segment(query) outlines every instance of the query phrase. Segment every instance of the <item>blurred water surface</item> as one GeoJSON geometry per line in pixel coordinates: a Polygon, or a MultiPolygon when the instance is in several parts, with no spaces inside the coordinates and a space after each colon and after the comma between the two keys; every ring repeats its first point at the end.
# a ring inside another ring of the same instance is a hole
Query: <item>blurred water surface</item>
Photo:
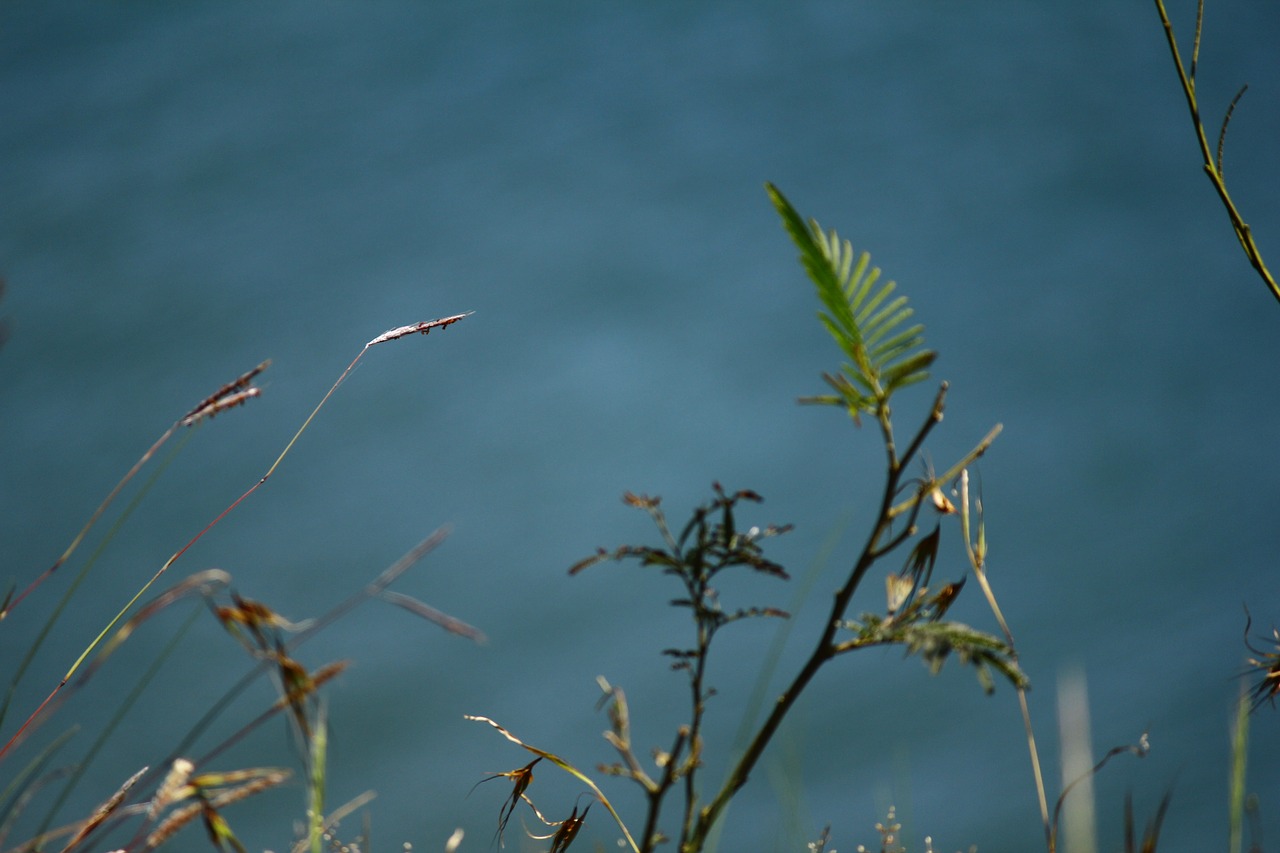
{"type": "MultiPolygon", "coordinates": [[[[455,328],[373,349],[268,484],[182,558],[173,578],[213,565],[293,619],[322,612],[445,521],[454,531],[398,588],[484,628],[491,643],[478,649],[382,604],[366,606],[307,646],[307,663],[350,657],[356,664],[330,691],[332,804],[374,787],[374,849],[439,849],[456,825],[468,829],[467,850],[488,849],[502,791],[471,784],[526,757],[463,713],[486,714],[586,767],[608,759],[594,678],[599,673],[629,690],[640,748],[669,745],[684,687],[657,652],[684,636],[663,578],[608,565],[571,580],[563,570],[596,547],[653,540],[646,518],[617,500],[624,489],[661,495],[677,520],[718,481],[766,495],[749,521],[797,524],[771,553],[815,584],[780,663],[799,661],[869,519],[880,466],[875,437],[831,411],[794,406],[839,356],[814,319],[816,303],[761,188],[766,179],[873,257],[911,298],[953,390],[929,453],[941,467],[1000,421],[1006,430],[979,468],[991,539],[991,574],[1035,685],[1031,697],[1049,773],[1058,773],[1055,692],[1061,671],[1086,672],[1096,753],[1151,730],[1152,755],[1112,766],[1097,782],[1102,846],[1119,847],[1122,794],[1134,790],[1140,818],[1174,788],[1164,839],[1172,849],[1219,849],[1226,833],[1227,726],[1242,661],[1243,601],[1260,621],[1280,620],[1272,511],[1280,310],[1250,270],[1203,175],[1156,13],[1148,4],[994,4],[964,9],[877,3],[236,4],[8,4],[0,15],[0,264],[12,337],[0,353],[0,498],[6,575],[21,587],[55,559],[107,491],[170,422],[214,388],[270,356],[263,398],[198,430],[106,551],[18,690],[5,737],[146,577],[259,476],[363,343],[390,326],[475,310],[455,328]]],[[[722,850],[801,850],[829,822],[837,849],[876,843],[871,824],[896,802],[913,850],[930,833],[939,849],[1032,850],[1042,842],[1014,694],[986,697],[957,665],[932,680],[917,662],[872,652],[825,669],[731,813],[722,850]]],[[[1227,140],[1228,179],[1265,252],[1278,259],[1279,14],[1274,4],[1213,3],[1200,62],[1202,97],[1214,122],[1240,83],[1251,82],[1227,140]]],[[[83,814],[141,765],[157,761],[244,667],[234,645],[205,617],[85,776],[63,818],[83,814]]],[[[735,625],[714,665],[708,779],[717,778],[777,627],[735,625]]],[[[179,613],[140,636],[32,742],[112,708],[181,620],[179,613]]],[[[228,812],[251,849],[285,848],[305,804],[298,783],[228,812]]],[[[1280,835],[1276,721],[1268,710],[1255,722],[1251,779],[1268,839],[1280,835]]],[[[5,678],[99,538],[3,625],[5,678]]],[[[217,766],[294,761],[280,722],[217,766]]],[[[754,581],[723,592],[732,603],[795,606],[792,590],[754,581]]],[[[547,768],[537,777],[544,809],[567,812],[579,787],[547,768]]],[[[895,411],[904,431],[924,417],[933,390],[905,394],[895,411]]],[[[611,848],[618,834],[596,809],[579,845],[611,848]]],[[[266,686],[232,709],[223,733],[271,700],[266,686]]],[[[965,572],[957,533],[948,528],[943,576],[965,572]]],[[[993,629],[973,589],[955,613],[993,629]]],[[[58,759],[73,762],[87,750],[93,724],[58,759]]],[[[880,607],[877,578],[854,610],[880,607]]],[[[638,798],[616,783],[620,803],[638,815],[638,798]]]]}

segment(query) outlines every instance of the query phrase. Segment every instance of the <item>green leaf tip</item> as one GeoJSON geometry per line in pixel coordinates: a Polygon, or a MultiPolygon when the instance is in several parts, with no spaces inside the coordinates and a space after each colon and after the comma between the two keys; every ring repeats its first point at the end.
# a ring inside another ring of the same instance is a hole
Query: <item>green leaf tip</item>
{"type": "Polygon", "coordinates": [[[857,422],[860,413],[874,413],[887,404],[894,391],[929,378],[928,370],[937,353],[924,347],[923,325],[901,325],[915,314],[904,296],[894,296],[895,281],[880,282],[881,270],[871,266],[868,252],[855,254],[848,240],[842,240],[835,230],[824,231],[815,219],[805,221],[776,186],[766,182],[766,192],[782,220],[783,227],[800,251],[800,261],[816,288],[823,309],[818,317],[848,359],[838,379],[827,375],[826,380],[839,394],[806,398],[806,402],[843,405],[857,422]]]}

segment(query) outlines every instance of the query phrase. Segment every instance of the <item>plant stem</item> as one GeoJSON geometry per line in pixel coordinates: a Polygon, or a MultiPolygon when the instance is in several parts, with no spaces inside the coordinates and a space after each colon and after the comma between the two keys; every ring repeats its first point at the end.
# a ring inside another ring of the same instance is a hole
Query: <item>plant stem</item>
{"type": "MultiPolygon", "coordinates": [[[[1010,659],[1018,665],[1018,657],[1012,633],[999,607],[985,571],[985,533],[982,529],[981,502],[977,503],[980,547],[974,546],[971,534],[968,470],[960,473],[961,502],[960,506],[962,533],[968,557],[986,600],[1002,631],[1008,646],[1010,659]]],[[[1049,815],[1046,791],[1026,695],[1026,688],[1019,686],[1017,692],[1026,734],[1048,853],[1055,853],[1056,837],[1049,815]]]]}
{"type": "Polygon", "coordinates": [[[1169,16],[1162,0],[1155,1],[1190,113],[1203,160],[1203,166],[1229,216],[1234,231],[1251,265],[1263,280],[1276,300],[1280,302],[1280,286],[1267,267],[1254,240],[1251,229],[1234,204],[1227,190],[1221,167],[1221,148],[1230,114],[1229,110],[1219,138],[1219,156],[1215,159],[1206,136],[1197,100],[1195,78],[1203,20],[1203,0],[1198,3],[1192,62],[1190,74],[1185,69],[1169,16]]]}
{"type": "MultiPolygon", "coordinates": [[[[715,823],[732,798],[746,783],[750,774],[791,708],[820,668],[836,654],[835,635],[845,616],[853,596],[866,573],[875,562],[905,540],[903,536],[896,537],[887,545],[880,544],[891,531],[895,516],[894,501],[900,490],[903,472],[936,424],[941,421],[947,385],[943,384],[927,419],[909,445],[907,454],[898,458],[887,405],[882,402],[877,411],[884,441],[888,470],[876,522],[858,558],[844,583],[835,593],[829,617],[814,649],[791,683],[777,699],[774,706],[713,800],[701,810],[692,832],[680,847],[682,853],[700,851],[715,823]]],[[[928,482],[922,484],[914,499],[916,509],[935,484],[928,482]]],[[[914,529],[915,511],[909,515],[907,530],[914,529]]]]}

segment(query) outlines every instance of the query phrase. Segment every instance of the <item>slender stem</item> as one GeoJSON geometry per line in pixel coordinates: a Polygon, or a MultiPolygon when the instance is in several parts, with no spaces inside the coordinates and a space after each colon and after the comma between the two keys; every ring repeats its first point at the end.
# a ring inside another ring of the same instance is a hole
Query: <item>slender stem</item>
{"type": "MultiPolygon", "coordinates": [[[[698,802],[696,781],[702,725],[705,709],[705,696],[703,690],[705,669],[712,632],[707,623],[699,621],[698,630],[698,645],[690,680],[691,702],[691,719],[687,741],[689,752],[688,767],[684,774],[685,792],[685,811],[681,833],[681,847],[686,843],[694,826],[695,816],[698,802]]],[[[674,763],[677,757],[674,753],[669,760],[674,763]]],[[[704,587],[700,594],[706,595],[704,587]]]]}
{"type": "Polygon", "coordinates": [[[0,619],[4,618],[33,591],[64,564],[79,546],[89,531],[126,485],[171,437],[180,425],[180,421],[174,423],[136,462],[95,510],[89,519],[55,563],[32,582],[0,612],[0,619]]]}
{"type": "MultiPolygon", "coordinates": [[[[971,538],[970,503],[967,469],[960,474],[961,501],[960,505],[962,532],[968,557],[986,600],[1004,635],[1009,651],[1009,657],[1017,666],[1018,656],[1012,632],[1003,616],[987,577],[985,567],[985,547],[975,547],[971,538]]],[[[1028,705],[1025,687],[1016,687],[1026,734],[1048,853],[1055,853],[1056,841],[1049,815],[1046,790],[1028,705]]],[[[979,544],[985,542],[985,534],[982,529],[981,506],[979,502],[978,507],[979,544]]]]}
{"type": "MultiPolygon", "coordinates": [[[[675,782],[678,755],[683,751],[687,736],[687,730],[682,726],[677,733],[676,739],[664,768],[660,784],[645,785],[649,806],[645,825],[641,839],[641,853],[651,853],[657,842],[657,829],[662,803],[666,793],[675,782]]],[[[642,772],[640,778],[648,778],[642,772]]]]}
{"type": "Polygon", "coordinates": [[[1205,171],[1227,212],[1235,233],[1251,265],[1263,280],[1276,300],[1280,302],[1280,286],[1267,267],[1255,242],[1250,228],[1234,204],[1227,190],[1223,176],[1207,140],[1196,97],[1195,74],[1198,57],[1203,11],[1203,0],[1198,5],[1194,47],[1190,75],[1185,69],[1169,16],[1162,0],[1155,1],[1189,110],[1202,156],[1205,171]]]}
{"type": "MultiPolygon", "coordinates": [[[[877,413],[884,438],[888,470],[876,522],[845,582],[835,593],[830,613],[816,646],[791,683],[777,699],[774,706],[713,800],[701,810],[691,835],[681,846],[682,853],[699,850],[719,817],[732,798],[746,783],[751,772],[789,711],[819,669],[836,654],[837,647],[834,638],[860,582],[873,564],[889,551],[880,544],[892,529],[894,501],[902,484],[903,467],[922,444],[926,436],[941,419],[946,388],[944,384],[927,419],[908,446],[908,455],[900,459],[897,455],[887,405],[882,404],[877,413]]],[[[905,541],[900,536],[894,544],[905,541]]]]}
{"type": "MultiPolygon", "coordinates": [[[[1055,838],[1049,825],[1047,799],[1042,770],[1038,755],[1037,745],[1029,712],[1026,689],[1018,686],[1017,691],[1021,713],[1028,744],[1029,754],[1037,789],[1038,800],[1046,835],[1046,841],[1048,853],[1055,853],[1056,846],[1055,838]]],[[[1016,664],[1016,655],[1011,655],[1016,664]]]]}

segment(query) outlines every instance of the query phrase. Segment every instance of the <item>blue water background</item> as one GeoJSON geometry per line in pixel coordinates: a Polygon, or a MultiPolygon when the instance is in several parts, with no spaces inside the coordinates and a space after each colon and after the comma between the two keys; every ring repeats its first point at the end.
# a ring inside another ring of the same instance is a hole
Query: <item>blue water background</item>
{"type": "MultiPolygon", "coordinates": [[[[215,565],[233,574],[236,589],[297,619],[318,613],[357,588],[441,523],[452,535],[397,587],[483,628],[490,643],[478,649],[387,605],[368,604],[306,647],[306,664],[351,657],[354,667],[329,689],[331,805],[373,788],[373,849],[439,850],[456,825],[467,829],[466,850],[488,850],[503,790],[474,781],[527,762],[523,752],[462,714],[484,714],[586,768],[609,759],[595,675],[627,688],[640,752],[670,745],[685,693],[658,650],[686,641],[667,578],[608,564],[571,580],[564,569],[599,546],[655,541],[647,519],[618,500],[624,489],[660,495],[676,520],[720,482],[766,496],[744,520],[797,524],[770,552],[813,583],[777,672],[799,662],[873,512],[882,462],[874,429],[854,430],[837,411],[795,406],[840,360],[761,184],[775,181],[801,210],[852,239],[910,296],[952,391],[928,454],[941,468],[1000,422],[1005,432],[977,468],[987,512],[991,577],[1034,683],[1030,699],[1052,788],[1058,788],[1057,681],[1064,671],[1087,674],[1095,754],[1151,731],[1150,757],[1116,761],[1097,781],[1101,847],[1119,848],[1123,793],[1133,790],[1140,822],[1174,789],[1164,835],[1169,850],[1225,846],[1229,719],[1243,661],[1244,601],[1263,627],[1280,620],[1274,511],[1280,308],[1249,268],[1204,174],[1162,32],[1151,4],[659,3],[577,4],[243,3],[7,5],[0,14],[0,256],[10,337],[0,353],[0,510],[5,576],[22,587],[55,560],[109,489],[172,420],[221,384],[269,357],[262,398],[199,429],[107,549],[18,690],[5,738],[145,578],[262,474],[362,344],[390,326],[473,310],[457,327],[372,349],[267,484],[174,565],[170,579],[215,565]]],[[[1041,833],[1016,698],[1005,686],[988,699],[955,661],[936,679],[892,649],[837,661],[821,672],[731,814],[721,850],[801,850],[829,822],[836,849],[878,844],[872,823],[896,803],[911,849],[1037,850],[1041,833]]],[[[1280,12],[1274,3],[1211,3],[1199,71],[1210,134],[1238,85],[1250,82],[1227,143],[1227,179],[1273,268],[1280,266],[1280,12]]],[[[206,616],[90,769],[61,816],[82,816],[141,765],[157,762],[243,668],[243,654],[206,616]]],[[[55,763],[71,763],[190,608],[145,629],[6,766],[5,777],[73,721],[87,725],[55,763]]],[[[759,622],[727,628],[713,666],[707,782],[717,779],[777,627],[759,622]]],[[[286,849],[305,804],[299,782],[227,811],[250,849],[286,849]]],[[[4,677],[107,529],[105,522],[68,565],[0,627],[4,677]]],[[[1265,842],[1280,837],[1277,718],[1265,710],[1254,724],[1249,788],[1259,794],[1265,842]]],[[[275,721],[213,768],[295,762],[284,723],[275,721]]],[[[756,579],[722,584],[727,602],[794,607],[794,590],[756,579]]],[[[546,767],[531,792],[546,812],[565,815],[583,786],[546,767]]],[[[933,387],[905,393],[894,410],[904,434],[925,417],[933,387]]],[[[611,850],[618,833],[597,806],[578,845],[611,850]]],[[[216,728],[225,735],[272,700],[264,684],[216,728]]],[[[955,526],[945,529],[941,577],[966,574],[955,526]]],[[[956,617],[995,630],[972,581],[956,617]]],[[[617,781],[607,788],[638,829],[639,797],[617,781]]],[[[871,577],[854,611],[882,607],[879,576],[871,577]]],[[[1173,9],[1188,42],[1191,6],[1173,9]]]]}

